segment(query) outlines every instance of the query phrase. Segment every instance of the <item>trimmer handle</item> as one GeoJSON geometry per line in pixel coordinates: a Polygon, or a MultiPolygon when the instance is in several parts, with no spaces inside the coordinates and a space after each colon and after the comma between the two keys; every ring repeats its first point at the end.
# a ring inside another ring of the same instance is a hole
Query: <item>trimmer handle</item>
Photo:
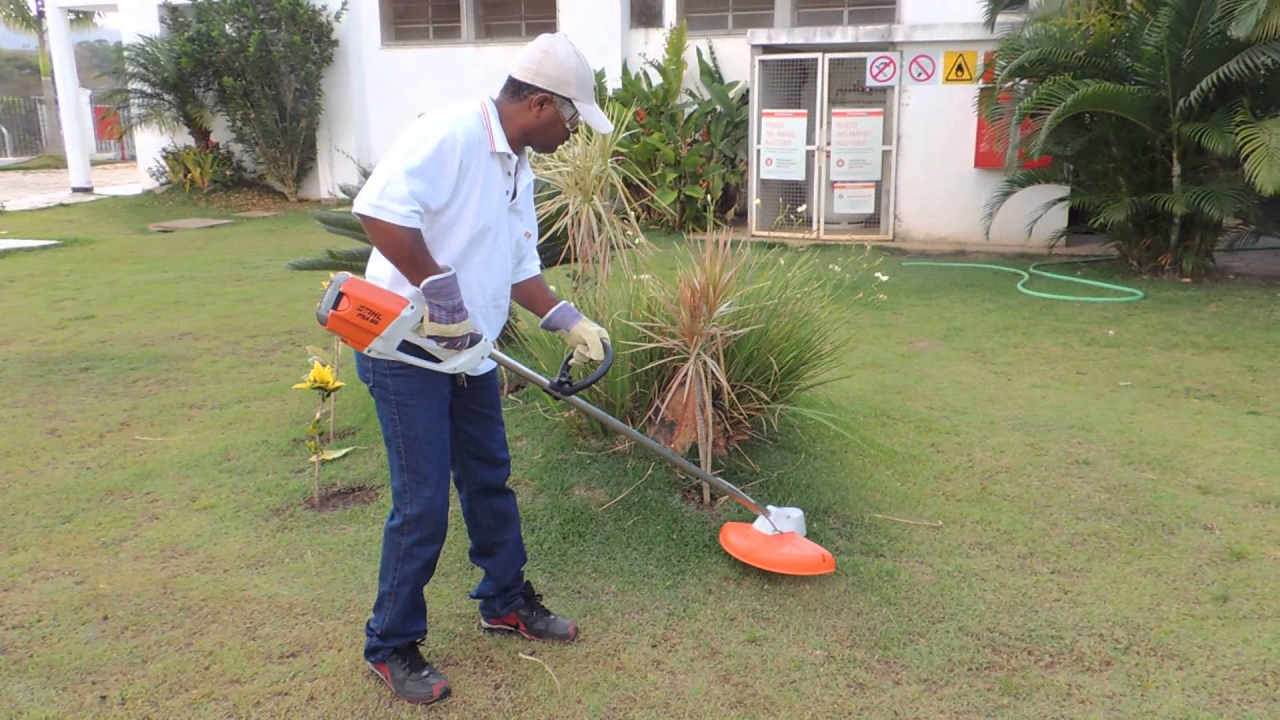
{"type": "Polygon", "coordinates": [[[609,342],[603,342],[603,348],[605,357],[593,373],[579,382],[574,383],[572,372],[571,361],[574,356],[572,352],[567,355],[561,366],[558,377],[550,382],[550,388],[558,395],[565,397],[573,396],[592,386],[604,377],[610,369],[614,359],[614,352],[609,342]]]}

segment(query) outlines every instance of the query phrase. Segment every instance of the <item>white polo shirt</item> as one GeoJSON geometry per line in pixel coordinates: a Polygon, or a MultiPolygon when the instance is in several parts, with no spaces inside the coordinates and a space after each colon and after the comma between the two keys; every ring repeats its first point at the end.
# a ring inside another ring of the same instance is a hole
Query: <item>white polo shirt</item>
{"type": "MultiPolygon", "coordinates": [[[[538,232],[533,197],[533,178],[527,150],[519,157],[511,149],[492,100],[487,99],[451,105],[415,119],[382,158],[354,201],[352,211],[396,225],[421,229],[427,248],[437,263],[454,267],[474,329],[492,341],[508,321],[512,285],[540,274],[541,266],[537,250],[538,232]]],[[[404,295],[415,287],[375,248],[366,268],[366,280],[404,295]]],[[[485,374],[497,366],[488,358],[468,375],[485,374]]]]}

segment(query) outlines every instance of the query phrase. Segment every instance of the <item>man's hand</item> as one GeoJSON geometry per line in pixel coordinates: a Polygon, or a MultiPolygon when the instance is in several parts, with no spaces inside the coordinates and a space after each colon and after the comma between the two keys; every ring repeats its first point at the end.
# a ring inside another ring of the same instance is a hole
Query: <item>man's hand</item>
{"type": "Polygon", "coordinates": [[[464,303],[455,271],[450,267],[442,265],[440,274],[432,275],[422,282],[420,286],[426,305],[423,322],[417,329],[419,334],[425,336],[445,348],[456,350],[466,349],[472,328],[469,313],[464,303]]]}
{"type": "Polygon", "coordinates": [[[582,365],[591,362],[601,362],[604,358],[603,342],[609,342],[609,336],[603,328],[585,317],[569,301],[562,301],[543,317],[540,324],[542,329],[558,333],[573,350],[572,365],[582,365]]]}

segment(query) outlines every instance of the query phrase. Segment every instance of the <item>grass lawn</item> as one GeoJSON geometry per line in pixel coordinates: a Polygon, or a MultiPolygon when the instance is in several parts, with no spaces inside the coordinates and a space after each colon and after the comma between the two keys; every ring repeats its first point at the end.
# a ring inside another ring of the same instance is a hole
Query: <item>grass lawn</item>
{"type": "MultiPolygon", "coordinates": [[[[835,553],[838,573],[817,579],[777,578],[737,564],[715,542],[719,521],[746,517],[732,502],[711,513],[682,501],[680,482],[662,466],[618,504],[598,509],[644,477],[652,459],[578,441],[539,410],[529,389],[511,399],[507,420],[533,578],[554,609],[583,623],[584,637],[572,647],[548,647],[480,634],[468,592],[476,581],[459,512],[429,597],[428,657],[452,678],[456,696],[429,713],[441,717],[766,717],[940,716],[1277,717],[1280,711],[1280,416],[1280,285],[1243,280],[1198,285],[1132,280],[1150,294],[1140,303],[1098,306],[1040,301],[1015,293],[1011,275],[908,266],[891,256],[881,267],[889,300],[831,331],[853,335],[846,379],[823,390],[820,401],[850,428],[851,439],[823,428],[786,431],[773,446],[754,448],[759,471],[731,466],[725,475],[765,501],[805,508],[812,537],[835,553]],[[897,523],[872,514],[943,523],[937,528],[897,523]]],[[[344,244],[298,212],[195,232],[150,234],[147,222],[231,211],[190,207],[172,193],[0,216],[6,236],[64,239],[62,247],[0,254],[0,515],[0,715],[7,717],[421,717],[375,682],[362,662],[363,625],[373,599],[386,491],[371,504],[317,515],[301,506],[310,493],[304,436],[314,397],[289,388],[306,370],[306,345],[329,343],[312,318],[322,275],[285,271],[285,261],[344,244]]],[[[346,363],[338,408],[347,443],[367,447],[326,468],[329,484],[385,488],[385,461],[370,399],[346,363]]]]}

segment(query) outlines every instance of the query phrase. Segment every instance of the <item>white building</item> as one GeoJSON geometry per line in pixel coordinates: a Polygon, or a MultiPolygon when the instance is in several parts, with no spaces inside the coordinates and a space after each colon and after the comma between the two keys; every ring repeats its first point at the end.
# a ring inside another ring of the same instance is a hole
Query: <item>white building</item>
{"type": "MultiPolygon", "coordinates": [[[[712,44],[728,77],[749,82],[752,96],[752,233],[792,232],[830,239],[853,238],[977,246],[1043,246],[1049,234],[1066,223],[1065,210],[1048,214],[1029,240],[1023,228],[1028,214],[1051,195],[1043,190],[1023,193],[1000,214],[989,242],[980,231],[983,207],[1004,176],[1000,168],[977,167],[978,121],[975,110],[982,53],[994,48],[994,36],[983,27],[979,0],[354,0],[337,31],[340,46],[326,81],[326,110],[318,136],[318,164],[304,194],[313,197],[336,195],[338,183],[355,179],[354,157],[369,166],[381,158],[407,123],[436,104],[498,90],[510,61],[528,38],[545,31],[563,31],[616,85],[624,62],[633,70],[662,52],[666,26],[686,19],[691,33],[689,85],[698,82],[694,48],[712,44]]],[[[117,0],[114,6],[129,17],[124,38],[159,31],[155,0],[117,0]]],[[[166,141],[162,137],[137,140],[140,165],[166,141]]],[[[65,7],[84,7],[86,3],[56,0],[65,7]]],[[[340,0],[316,0],[336,9],[340,0]]]]}

